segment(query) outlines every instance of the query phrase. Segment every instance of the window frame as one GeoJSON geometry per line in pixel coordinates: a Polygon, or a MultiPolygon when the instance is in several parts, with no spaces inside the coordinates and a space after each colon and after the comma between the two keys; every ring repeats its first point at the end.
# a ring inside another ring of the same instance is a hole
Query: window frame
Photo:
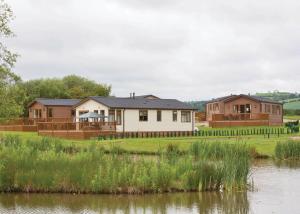
{"type": "Polygon", "coordinates": [[[122,111],[118,109],[117,111],[116,109],[116,124],[118,125],[122,125],[122,111]]]}
{"type": "Polygon", "coordinates": [[[140,109],[139,112],[139,122],[148,122],[148,110],[142,109],[140,109]]]}
{"type": "Polygon", "coordinates": [[[191,115],[191,111],[188,111],[184,110],[182,111],[181,112],[181,122],[184,123],[191,123],[192,119],[191,117],[192,117],[191,115]],[[187,117],[184,119],[182,118],[187,117]]]}
{"type": "Polygon", "coordinates": [[[47,117],[49,118],[53,118],[53,108],[48,108],[47,111],[47,117]],[[51,115],[50,116],[50,114],[51,114],[51,115]]]}
{"type": "Polygon", "coordinates": [[[157,122],[162,122],[162,111],[161,110],[157,110],[157,118],[156,116],[157,122]]]}
{"type": "Polygon", "coordinates": [[[177,110],[173,110],[172,113],[172,120],[173,122],[177,122],[178,120],[178,111],[177,110]]]}

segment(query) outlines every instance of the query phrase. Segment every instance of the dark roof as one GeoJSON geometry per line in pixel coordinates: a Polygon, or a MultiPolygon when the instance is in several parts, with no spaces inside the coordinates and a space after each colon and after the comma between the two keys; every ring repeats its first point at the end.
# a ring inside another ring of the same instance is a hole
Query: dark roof
{"type": "Polygon", "coordinates": [[[240,97],[244,97],[250,99],[260,102],[272,103],[277,104],[282,104],[282,103],[265,98],[257,96],[251,95],[239,94],[241,95],[234,95],[226,96],[214,99],[211,100],[206,103],[217,102],[223,101],[226,102],[236,99],[240,97]]]}
{"type": "Polygon", "coordinates": [[[46,106],[72,106],[79,103],[81,101],[78,99],[54,99],[42,98],[38,98],[36,99],[27,106],[31,106],[33,103],[37,102],[42,104],[46,106]]]}
{"type": "Polygon", "coordinates": [[[127,98],[113,97],[109,97],[93,96],[81,101],[81,102],[74,106],[74,107],[78,106],[88,100],[91,99],[95,101],[111,108],[115,108],[136,109],[165,109],[184,110],[193,110],[197,109],[188,104],[177,100],[175,99],[158,99],[136,98],[127,98]]]}

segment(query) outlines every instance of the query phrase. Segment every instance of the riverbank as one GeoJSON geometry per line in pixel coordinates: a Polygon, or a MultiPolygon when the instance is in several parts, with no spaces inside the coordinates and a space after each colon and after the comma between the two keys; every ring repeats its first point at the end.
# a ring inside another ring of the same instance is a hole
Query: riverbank
{"type": "Polygon", "coordinates": [[[299,190],[300,168],[300,164],[296,167],[284,166],[278,166],[271,160],[257,160],[252,164],[251,171],[251,178],[254,182],[254,191],[247,191],[199,192],[175,193],[134,195],[90,194],[33,194],[18,193],[0,194],[0,213],[48,213],[59,214],[82,213],[297,213],[300,208],[299,203],[300,194],[299,190]]]}
{"type": "Polygon", "coordinates": [[[86,147],[76,150],[72,147],[65,146],[62,140],[48,138],[21,140],[20,136],[8,135],[0,139],[0,192],[57,193],[122,193],[133,194],[192,191],[246,190],[248,186],[247,181],[250,165],[252,149],[245,144],[213,143],[198,142],[192,143],[186,153],[182,154],[178,147],[171,144],[158,155],[154,157],[140,155],[138,156],[120,153],[120,148],[116,146],[112,148],[109,155],[105,154],[104,149],[93,143],[86,147]]]}

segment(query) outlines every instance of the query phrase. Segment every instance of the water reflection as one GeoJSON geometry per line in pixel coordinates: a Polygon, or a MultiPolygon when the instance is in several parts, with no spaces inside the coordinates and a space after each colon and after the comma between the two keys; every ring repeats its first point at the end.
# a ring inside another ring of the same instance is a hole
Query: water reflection
{"type": "Polygon", "coordinates": [[[39,213],[119,213],[207,213],[236,213],[240,214],[253,213],[299,213],[300,207],[299,201],[300,195],[300,162],[263,160],[264,161],[255,161],[251,170],[255,188],[255,191],[241,192],[222,192],[184,193],[168,194],[138,195],[79,195],[57,194],[0,194],[0,213],[28,213],[32,214],[39,213]]]}
{"type": "Polygon", "coordinates": [[[160,214],[177,212],[184,213],[242,213],[240,214],[248,213],[249,205],[246,192],[230,193],[225,193],[208,192],[204,193],[187,193],[165,194],[137,196],[117,195],[89,195],[45,194],[5,194],[0,195],[0,213],[8,212],[15,213],[15,212],[24,213],[94,213],[162,213],[160,214]]]}

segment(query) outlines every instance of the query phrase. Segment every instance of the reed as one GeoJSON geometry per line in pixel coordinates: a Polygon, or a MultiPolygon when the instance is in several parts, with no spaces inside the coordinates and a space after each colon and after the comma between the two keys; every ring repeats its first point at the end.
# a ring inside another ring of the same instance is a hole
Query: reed
{"type": "Polygon", "coordinates": [[[297,160],[300,159],[300,141],[296,141],[291,140],[284,142],[279,142],[276,144],[275,151],[275,157],[278,159],[284,160],[287,159],[293,159],[297,160]]]}
{"type": "Polygon", "coordinates": [[[110,154],[103,148],[91,143],[86,149],[79,149],[74,145],[64,147],[60,140],[49,138],[44,138],[40,140],[34,140],[30,139],[25,142],[21,142],[19,136],[6,136],[0,139],[0,191],[5,192],[53,192],[76,193],[119,193],[140,194],[150,192],[156,193],[161,192],[186,191],[214,191],[223,189],[227,190],[240,189],[247,189],[247,177],[249,173],[249,165],[250,157],[246,145],[233,146],[221,143],[208,144],[201,142],[191,145],[190,153],[181,153],[177,146],[169,145],[166,151],[157,156],[151,157],[147,156],[126,154],[118,147],[112,145],[110,154]]]}

